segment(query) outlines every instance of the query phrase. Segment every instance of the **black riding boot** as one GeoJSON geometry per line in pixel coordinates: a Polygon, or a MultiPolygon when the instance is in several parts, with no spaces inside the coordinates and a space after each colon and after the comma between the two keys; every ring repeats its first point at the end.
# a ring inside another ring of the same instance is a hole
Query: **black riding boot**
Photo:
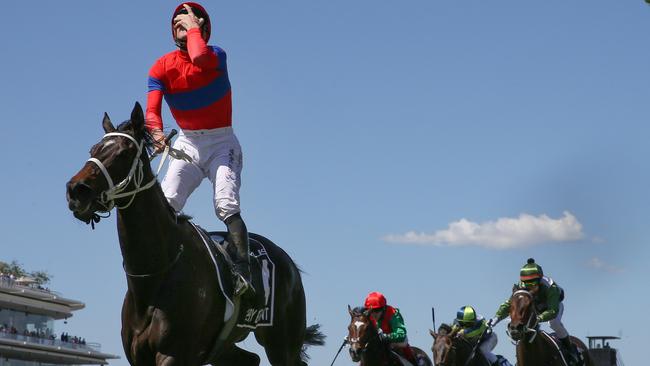
{"type": "Polygon", "coordinates": [[[578,359],[577,350],[573,344],[571,343],[570,338],[568,335],[567,337],[559,339],[563,347],[565,352],[564,352],[566,360],[569,365],[577,365],[578,363],[578,359]]]}
{"type": "Polygon", "coordinates": [[[233,257],[233,275],[235,287],[235,296],[240,296],[246,293],[247,297],[254,295],[254,290],[252,287],[250,265],[250,254],[248,232],[245,224],[239,213],[226,218],[225,223],[228,230],[228,241],[232,246],[230,252],[233,257]]]}

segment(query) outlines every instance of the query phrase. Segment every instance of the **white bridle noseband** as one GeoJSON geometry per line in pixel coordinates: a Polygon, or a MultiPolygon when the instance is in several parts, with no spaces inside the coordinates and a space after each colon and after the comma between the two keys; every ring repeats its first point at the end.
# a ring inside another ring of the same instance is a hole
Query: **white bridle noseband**
{"type": "Polygon", "coordinates": [[[165,150],[153,179],[144,185],[141,184],[144,179],[143,163],[140,158],[143,151],[144,141],[139,142],[133,137],[125,133],[114,132],[104,134],[103,139],[107,137],[116,136],[124,137],[129,139],[137,146],[138,150],[127,176],[122,181],[115,185],[104,164],[99,160],[92,157],[87,160],[97,165],[107,181],[109,186],[107,190],[102,191],[97,201],[104,207],[106,211],[111,211],[114,206],[120,209],[124,209],[130,206],[134,199],[136,194],[153,186],[157,180],[157,176],[165,161],[168,153],[168,147],[165,150]],[[116,205],[115,200],[121,198],[127,197],[131,196],[129,202],[122,206],[116,205]],[[132,191],[123,192],[132,181],[135,187],[132,191]]]}

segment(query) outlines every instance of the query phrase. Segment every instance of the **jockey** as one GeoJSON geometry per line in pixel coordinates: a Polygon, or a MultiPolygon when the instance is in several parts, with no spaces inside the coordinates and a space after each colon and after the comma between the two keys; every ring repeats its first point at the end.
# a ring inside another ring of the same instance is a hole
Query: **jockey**
{"type": "MultiPolygon", "coordinates": [[[[515,285],[515,289],[524,289],[530,292],[533,296],[534,305],[537,312],[537,323],[548,322],[551,328],[556,334],[560,341],[564,349],[564,353],[569,363],[574,363],[578,360],[577,350],[570,340],[569,334],[561,321],[564,307],[562,302],[564,298],[564,290],[549,277],[545,277],[543,273],[542,267],[535,263],[534,258],[529,258],[524,266],[520,269],[520,283],[515,285]]],[[[510,302],[510,298],[498,308],[494,318],[490,320],[490,325],[495,325],[501,320],[509,316],[510,302]]]]}
{"type": "Polygon", "coordinates": [[[146,125],[154,140],[156,153],[165,148],[161,107],[163,96],[181,131],[173,147],[181,149],[192,158],[191,162],[173,159],[161,184],[163,192],[169,203],[176,211],[180,211],[191,193],[196,189],[204,178],[208,178],[213,186],[215,214],[227,225],[229,243],[234,247],[232,251],[234,265],[233,272],[236,296],[242,295],[250,289],[252,294],[250,270],[248,232],[240,213],[239,193],[241,184],[242,156],[241,148],[232,128],[231,88],[227,71],[225,51],[219,47],[206,45],[211,33],[210,18],[205,9],[197,3],[189,2],[179,5],[174,11],[171,22],[173,39],[178,49],[166,54],[157,60],[149,71],[146,117],[146,125]]]}
{"type": "Polygon", "coordinates": [[[495,355],[492,351],[497,346],[497,335],[492,332],[486,332],[488,329],[488,321],[481,316],[477,314],[474,308],[470,306],[464,306],[459,309],[451,331],[452,336],[461,337],[467,340],[473,346],[479,343],[478,348],[490,365],[498,365],[509,364],[503,357],[495,355]]]}
{"type": "Polygon", "coordinates": [[[390,348],[398,352],[405,358],[414,365],[418,365],[424,360],[417,360],[413,351],[408,342],[404,321],[398,309],[388,305],[385,296],[379,292],[371,292],[365,299],[364,307],[369,311],[371,319],[378,330],[380,338],[383,342],[389,344],[390,348]]]}

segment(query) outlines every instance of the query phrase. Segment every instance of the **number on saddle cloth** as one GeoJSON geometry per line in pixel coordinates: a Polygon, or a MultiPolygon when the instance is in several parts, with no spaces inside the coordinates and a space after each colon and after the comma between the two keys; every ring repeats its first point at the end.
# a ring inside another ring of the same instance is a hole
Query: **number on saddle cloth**
{"type": "MultiPolygon", "coordinates": [[[[273,326],[274,306],[275,300],[274,296],[275,292],[275,265],[271,257],[262,243],[249,236],[252,285],[255,290],[255,294],[254,298],[243,302],[238,321],[236,327],[253,329],[266,326],[273,326]]],[[[222,232],[212,232],[207,233],[212,241],[212,246],[224,256],[229,258],[226,248],[228,244],[225,238],[226,233],[222,232]]],[[[232,261],[228,259],[229,265],[232,265],[232,261]]],[[[219,270],[224,273],[224,268],[219,270]]],[[[228,292],[232,295],[232,290],[228,292]]]]}

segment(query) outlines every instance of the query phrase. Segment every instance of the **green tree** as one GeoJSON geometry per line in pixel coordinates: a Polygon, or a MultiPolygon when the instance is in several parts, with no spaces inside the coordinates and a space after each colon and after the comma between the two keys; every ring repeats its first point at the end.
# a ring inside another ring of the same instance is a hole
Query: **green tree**
{"type": "Polygon", "coordinates": [[[18,278],[27,275],[27,273],[22,267],[20,263],[15,260],[13,260],[9,265],[8,272],[18,278]]]}
{"type": "Polygon", "coordinates": [[[52,277],[48,272],[44,271],[34,271],[36,272],[31,272],[30,275],[31,276],[35,279],[36,283],[40,285],[45,285],[49,283],[52,277]]]}
{"type": "Polygon", "coordinates": [[[8,274],[13,275],[17,278],[25,276],[33,277],[37,284],[42,285],[48,284],[52,277],[48,272],[44,271],[38,271],[28,272],[24,269],[20,263],[14,260],[10,263],[0,261],[0,273],[8,274]]]}

